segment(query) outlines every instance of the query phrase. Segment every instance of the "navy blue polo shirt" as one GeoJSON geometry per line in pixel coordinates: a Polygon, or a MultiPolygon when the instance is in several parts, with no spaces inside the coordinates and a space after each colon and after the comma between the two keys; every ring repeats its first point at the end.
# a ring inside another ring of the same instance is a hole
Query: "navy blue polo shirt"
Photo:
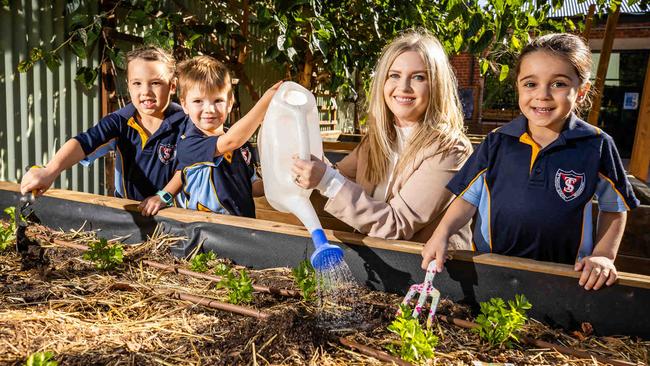
{"type": "Polygon", "coordinates": [[[446,187],[451,191],[478,208],[473,239],[474,250],[555,262],[572,264],[579,258],[590,255],[594,246],[594,229],[592,223],[592,199],[596,197],[600,211],[622,212],[638,206],[639,202],[634,195],[612,138],[599,129],[579,119],[573,113],[568,119],[563,130],[555,141],[541,150],[527,132],[527,120],[523,115],[488,135],[462,168],[446,187]]]}
{"type": "Polygon", "coordinates": [[[164,112],[164,119],[157,131],[149,137],[145,131],[136,121],[137,110],[131,103],[124,107],[104,117],[94,126],[74,137],[80,144],[86,156],[86,164],[112,149],[116,150],[115,173],[115,196],[137,200],[142,200],[147,197],[155,195],[157,191],[163,189],[172,177],[177,167],[177,144],[189,121],[179,104],[171,103],[164,112]]]}
{"type": "Polygon", "coordinates": [[[257,179],[252,148],[248,143],[233,151],[215,157],[215,152],[218,136],[207,136],[199,129],[192,125],[178,143],[178,169],[182,171],[183,188],[179,199],[181,207],[202,211],[255,218],[255,208],[252,193],[252,182],[257,179]]]}

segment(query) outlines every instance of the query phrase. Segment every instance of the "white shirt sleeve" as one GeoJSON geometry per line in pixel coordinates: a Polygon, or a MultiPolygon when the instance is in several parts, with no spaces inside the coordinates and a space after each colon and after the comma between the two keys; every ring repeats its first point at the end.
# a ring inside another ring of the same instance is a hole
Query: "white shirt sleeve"
{"type": "Polygon", "coordinates": [[[345,177],[341,173],[330,166],[327,166],[326,170],[318,185],[316,187],[325,197],[331,198],[335,196],[341,189],[345,182],[345,177]]]}

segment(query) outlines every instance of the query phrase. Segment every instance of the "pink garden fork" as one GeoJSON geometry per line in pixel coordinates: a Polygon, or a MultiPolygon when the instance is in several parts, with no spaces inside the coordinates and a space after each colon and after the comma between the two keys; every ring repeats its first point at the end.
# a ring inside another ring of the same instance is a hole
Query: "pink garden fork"
{"type": "Polygon", "coordinates": [[[408,292],[403,300],[402,304],[407,305],[411,302],[415,295],[419,292],[418,300],[414,310],[413,309],[412,315],[414,318],[418,318],[429,297],[431,298],[431,303],[427,320],[427,328],[431,327],[436,310],[440,297],[440,293],[437,289],[433,287],[433,282],[436,271],[435,270],[435,261],[431,261],[427,268],[424,283],[411,285],[408,292]]]}

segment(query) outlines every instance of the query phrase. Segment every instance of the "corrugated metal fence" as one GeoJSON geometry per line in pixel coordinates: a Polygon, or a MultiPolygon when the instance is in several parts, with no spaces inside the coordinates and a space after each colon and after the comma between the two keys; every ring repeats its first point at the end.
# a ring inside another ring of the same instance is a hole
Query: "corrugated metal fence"
{"type": "MultiPolygon", "coordinates": [[[[0,7],[0,47],[4,56],[0,59],[0,180],[19,181],[28,166],[48,162],[59,147],[67,140],[95,123],[100,116],[100,100],[98,86],[89,91],[74,80],[77,68],[83,66],[95,66],[99,63],[97,54],[77,65],[76,58],[68,51],[62,52],[62,66],[52,72],[40,61],[27,73],[17,73],[17,64],[26,58],[31,47],[41,47],[49,51],[52,44],[60,44],[66,34],[66,25],[63,15],[65,0],[42,1],[36,0],[12,0],[11,10],[0,7]]],[[[62,174],[53,187],[103,194],[103,161],[99,160],[89,168],[76,166],[62,174]]],[[[86,9],[88,14],[94,14],[98,11],[96,2],[89,2],[86,9]]]]}

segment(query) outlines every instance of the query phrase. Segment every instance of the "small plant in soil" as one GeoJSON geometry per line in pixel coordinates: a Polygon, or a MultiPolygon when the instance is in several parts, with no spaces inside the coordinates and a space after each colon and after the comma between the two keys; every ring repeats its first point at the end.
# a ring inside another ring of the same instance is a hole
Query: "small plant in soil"
{"type": "Polygon", "coordinates": [[[253,299],[252,293],[253,293],[252,281],[246,271],[242,269],[237,275],[237,271],[230,270],[224,274],[222,280],[217,285],[218,288],[226,288],[228,295],[228,301],[233,304],[250,303],[253,299]]]}
{"type": "Polygon", "coordinates": [[[527,320],[526,310],[533,308],[524,295],[516,295],[515,300],[509,300],[507,305],[502,298],[493,298],[486,302],[480,303],[481,314],[476,318],[476,322],[480,326],[472,330],[479,333],[480,338],[486,341],[492,346],[505,346],[509,348],[512,346],[512,341],[519,342],[518,333],[527,320]]]}
{"type": "Polygon", "coordinates": [[[301,291],[304,301],[310,301],[314,300],[317,288],[317,280],[316,273],[313,267],[309,261],[305,260],[300,263],[298,267],[292,269],[294,280],[297,286],[301,291]]]}
{"type": "Polygon", "coordinates": [[[430,329],[423,329],[418,319],[412,317],[412,310],[408,305],[400,305],[401,311],[387,329],[400,337],[400,344],[399,349],[393,345],[386,346],[390,352],[406,361],[419,364],[434,357],[434,350],[438,343],[438,338],[430,329]]]}
{"type": "Polygon", "coordinates": [[[229,266],[224,263],[219,263],[215,266],[214,273],[214,274],[218,276],[222,276],[227,275],[230,271],[230,270],[229,266]]]}
{"type": "Polygon", "coordinates": [[[8,207],[3,210],[10,218],[8,226],[0,225],[0,252],[6,250],[14,244],[15,238],[16,227],[15,216],[16,207],[8,207]]]}
{"type": "Polygon", "coordinates": [[[48,351],[46,352],[37,352],[30,355],[25,362],[25,366],[58,366],[58,362],[53,360],[54,354],[48,351]]]}
{"type": "Polygon", "coordinates": [[[210,261],[213,261],[217,259],[216,255],[213,251],[208,251],[208,252],[195,255],[192,259],[190,264],[190,268],[192,271],[204,273],[209,269],[208,265],[210,261]]]}
{"type": "Polygon", "coordinates": [[[83,255],[84,259],[92,261],[97,269],[104,270],[108,270],[113,268],[123,262],[123,246],[120,244],[109,244],[107,240],[103,238],[98,239],[100,240],[90,243],[89,248],[83,255]]]}

